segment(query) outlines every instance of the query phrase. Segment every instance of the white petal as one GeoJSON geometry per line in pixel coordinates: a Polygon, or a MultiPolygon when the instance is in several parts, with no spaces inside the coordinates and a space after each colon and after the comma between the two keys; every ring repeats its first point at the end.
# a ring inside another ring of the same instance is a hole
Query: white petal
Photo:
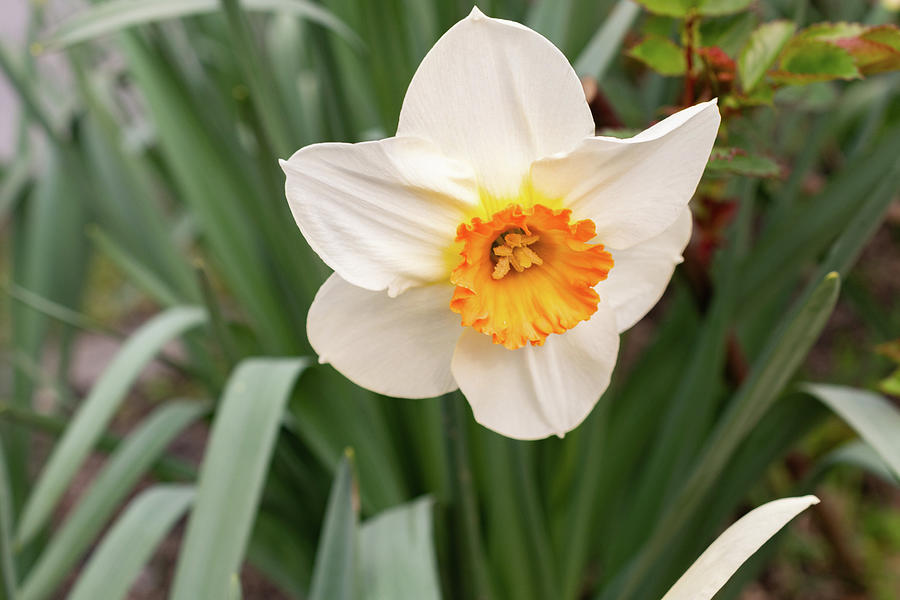
{"type": "Polygon", "coordinates": [[[477,173],[479,182],[497,197],[509,197],[518,192],[532,162],[541,157],[571,150],[587,136],[593,135],[594,125],[579,79],[563,54],[543,36],[517,23],[489,18],[474,8],[469,16],[446,32],[424,58],[409,86],[399,118],[398,135],[412,135],[432,140],[448,156],[469,161],[477,173]]]}
{"type": "Polygon", "coordinates": [[[308,337],[321,362],[331,363],[339,372],[358,385],[384,395],[408,398],[423,398],[437,396],[457,389],[450,368],[454,348],[462,330],[458,315],[450,310],[449,303],[454,288],[448,284],[435,284],[414,288],[392,299],[383,291],[370,291],[351,285],[334,273],[320,288],[309,311],[307,322],[308,337]]]}
{"type": "Polygon", "coordinates": [[[587,139],[575,150],[565,155],[547,158],[537,162],[532,168],[533,183],[538,191],[551,197],[563,198],[575,218],[590,218],[596,223],[598,240],[613,249],[624,249],[660,234],[673,224],[693,195],[708,160],[720,120],[715,99],[680,111],[630,139],[596,137],[587,139]]]}
{"type": "Polygon", "coordinates": [[[692,216],[689,208],[684,208],[674,224],[657,236],[624,250],[610,250],[614,260],[614,265],[607,278],[594,288],[615,313],[617,328],[620,333],[630,328],[647,314],[659,300],[667,287],[677,264],[682,262],[682,252],[690,240],[692,228],[692,216]]]}
{"type": "Polygon", "coordinates": [[[735,523],[713,542],[665,595],[662,600],[709,600],[731,577],[746,560],[799,513],[820,501],[814,496],[804,496],[773,501],[756,508],[735,523]]]}
{"type": "Polygon", "coordinates": [[[467,327],[462,334],[453,357],[452,368],[454,377],[471,406],[476,420],[486,427],[509,437],[521,439],[539,439],[554,434],[562,436],[583,421],[607,387],[617,358],[619,341],[612,312],[601,304],[591,319],[562,334],[549,336],[543,346],[532,346],[511,350],[492,342],[490,337],[467,327]]]}
{"type": "Polygon", "coordinates": [[[409,138],[389,138],[385,140],[355,144],[327,143],[305,147],[281,164],[286,174],[286,195],[295,220],[310,246],[328,265],[350,283],[371,290],[388,289],[393,296],[414,285],[447,279],[452,266],[448,262],[448,248],[452,245],[458,224],[465,220],[465,211],[479,202],[473,175],[466,165],[442,158],[427,141],[409,138]]]}

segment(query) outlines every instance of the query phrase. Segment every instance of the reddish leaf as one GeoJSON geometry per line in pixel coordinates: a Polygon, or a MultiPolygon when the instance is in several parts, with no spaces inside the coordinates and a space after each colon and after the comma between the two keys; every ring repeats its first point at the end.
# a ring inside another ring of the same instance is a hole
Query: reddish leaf
{"type": "Polygon", "coordinates": [[[900,52],[888,45],[858,37],[856,38],[843,38],[833,41],[836,45],[846,50],[852,55],[857,66],[862,74],[867,75],[900,69],[900,52]]]}

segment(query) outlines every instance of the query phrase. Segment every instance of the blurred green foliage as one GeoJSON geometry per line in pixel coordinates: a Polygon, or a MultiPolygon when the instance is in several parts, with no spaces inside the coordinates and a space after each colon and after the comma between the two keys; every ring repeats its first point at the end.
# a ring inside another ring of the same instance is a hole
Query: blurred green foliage
{"type": "MultiPolygon", "coordinates": [[[[842,279],[875,342],[895,339],[898,314],[868,297],[850,269],[900,188],[900,84],[898,66],[897,16],[878,3],[792,0],[641,0],[640,7],[629,0],[487,0],[478,6],[489,15],[524,22],[557,44],[583,77],[598,128],[640,129],[674,108],[719,95],[724,117],[720,140],[693,204],[697,225],[686,263],[661,306],[628,337],[612,386],[583,425],[565,438],[523,443],[503,438],[474,424],[460,395],[418,401],[383,398],[356,387],[328,367],[288,358],[311,355],[304,331],[306,310],[328,271],[300,237],[287,206],[277,159],[319,141],[358,141],[392,135],[410,76],[435,39],[472,8],[457,0],[203,0],[114,1],[94,4],[60,20],[39,3],[32,6],[26,48],[0,47],[0,64],[25,107],[16,155],[1,170],[0,200],[8,331],[1,336],[6,368],[0,377],[0,598],[49,598],[82,558],[141,475],[151,470],[160,482],[131,501],[85,565],[72,597],[85,599],[106,584],[121,594],[175,521],[190,512],[173,598],[238,594],[234,575],[245,557],[291,598],[385,597],[394,588],[378,573],[417,574],[418,598],[658,598],[745,503],[807,490],[836,463],[888,474],[898,466],[865,442],[852,453],[830,454],[847,437],[800,445],[828,414],[822,405],[790,384],[832,311],[842,279]],[[160,407],[124,438],[104,431],[137,377],[154,356],[163,356],[173,385],[198,400],[159,393],[160,407]],[[123,315],[160,312],[134,333],[86,395],[67,384],[79,332],[120,337],[123,315]],[[111,453],[108,464],[60,527],[49,526],[60,497],[92,448],[111,453]],[[163,451],[171,437],[207,413],[213,430],[200,471],[163,451]],[[35,431],[59,438],[48,461],[34,464],[35,431]],[[783,459],[798,447],[812,464],[806,473],[788,473],[783,459]],[[47,52],[64,64],[65,76],[50,77],[40,61],[47,52]],[[116,581],[103,581],[118,560],[127,566],[116,581]],[[183,339],[183,352],[159,351],[175,338],[183,339]],[[51,372],[44,358],[52,348],[60,358],[51,372]]],[[[772,554],[768,546],[719,597],[733,599],[772,554]]],[[[850,372],[858,386],[888,374],[850,372]]],[[[854,355],[872,355],[871,347],[854,345],[854,355]]],[[[897,548],[896,535],[878,548],[897,548]]]]}

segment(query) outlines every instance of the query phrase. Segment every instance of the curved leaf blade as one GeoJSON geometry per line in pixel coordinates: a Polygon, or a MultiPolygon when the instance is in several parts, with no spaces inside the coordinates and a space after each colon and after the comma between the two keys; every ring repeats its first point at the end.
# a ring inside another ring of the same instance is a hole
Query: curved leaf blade
{"type": "Polygon", "coordinates": [[[640,12],[640,7],[632,0],[619,0],[606,19],[601,27],[592,37],[573,65],[575,70],[579,75],[589,75],[599,80],[603,79],[607,69],[619,51],[621,43],[632,24],[640,12]]]}
{"type": "Polygon", "coordinates": [[[12,511],[12,495],[10,487],[5,454],[2,443],[0,445],[0,598],[14,598],[17,578],[11,545],[12,523],[13,518],[12,511]]]}
{"type": "Polygon", "coordinates": [[[868,472],[889,483],[900,486],[900,479],[886,462],[872,446],[863,440],[854,440],[839,447],[828,454],[820,463],[816,470],[816,476],[830,468],[837,465],[848,465],[868,472]]]}
{"type": "MultiPolygon", "coordinates": [[[[220,8],[219,0],[156,0],[152,2],[136,2],[132,0],[115,0],[90,7],[64,23],[49,37],[41,43],[46,50],[59,50],[75,44],[111,34],[130,27],[167,20],[217,12],[220,8]]],[[[242,0],[245,10],[291,14],[321,25],[337,34],[356,47],[362,47],[362,42],[355,32],[328,10],[305,0],[242,0]]]]}
{"type": "Polygon", "coordinates": [[[870,391],[842,386],[821,384],[803,384],[802,389],[820,400],[845,421],[873,448],[890,467],[896,476],[900,479],[900,411],[885,399],[870,391]]]}
{"type": "Polygon", "coordinates": [[[354,576],[355,572],[358,513],[359,502],[354,496],[354,484],[352,470],[352,452],[348,450],[338,467],[329,497],[324,523],[316,555],[308,600],[352,600],[356,597],[354,576]]]}
{"type": "Polygon", "coordinates": [[[124,344],[85,399],[63,436],[54,448],[24,508],[16,542],[23,545],[31,540],[45,523],[74,475],[101,435],[138,375],[165,344],[206,320],[205,311],[195,307],[175,307],[156,316],[135,332],[124,344]]]}
{"type": "Polygon", "coordinates": [[[359,530],[359,561],[360,586],[366,600],[440,600],[441,594],[433,541],[432,514],[433,501],[427,497],[390,509],[366,521],[359,530]]]}
{"type": "Polygon", "coordinates": [[[170,402],[159,408],[136,429],[115,452],[61,528],[54,534],[35,566],[30,570],[19,594],[19,600],[33,600],[47,597],[66,576],[72,567],[115,511],[121,501],[163,452],[175,436],[207,411],[207,404],[193,401],[170,402]]]}
{"type": "Polygon", "coordinates": [[[818,498],[811,496],[793,498],[786,498],[770,502],[755,509],[736,522],[712,543],[666,594],[662,600],[710,600],[748,558],[798,514],[810,506],[819,502],[818,498]]]}
{"type": "Polygon", "coordinates": [[[305,359],[248,359],[239,364],[229,380],[215,419],[198,479],[196,503],[191,515],[177,565],[171,596],[172,600],[193,600],[199,598],[227,598],[232,574],[238,572],[250,533],[282,414],[297,377],[308,363],[305,359]]]}
{"type": "Polygon", "coordinates": [[[67,600],[94,600],[101,598],[112,600],[124,598],[146,562],[173,525],[187,510],[194,497],[193,486],[169,485],[160,485],[145,491],[133,501],[123,515],[110,530],[90,559],[67,600]]]}

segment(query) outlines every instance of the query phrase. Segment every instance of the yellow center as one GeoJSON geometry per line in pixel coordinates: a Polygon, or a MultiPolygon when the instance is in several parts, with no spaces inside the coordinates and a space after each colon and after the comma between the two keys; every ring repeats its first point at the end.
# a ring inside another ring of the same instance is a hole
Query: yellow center
{"type": "Polygon", "coordinates": [[[461,244],[461,262],[452,270],[451,281],[456,287],[450,308],[462,316],[462,324],[491,336],[494,342],[511,349],[520,348],[527,344],[542,345],[550,333],[561,333],[588,319],[597,309],[599,298],[593,287],[606,278],[613,265],[612,256],[599,244],[589,243],[595,237],[595,224],[587,219],[571,223],[569,209],[552,209],[538,202],[526,207],[514,202],[492,214],[488,220],[475,217],[458,227],[456,241],[461,244]]]}

